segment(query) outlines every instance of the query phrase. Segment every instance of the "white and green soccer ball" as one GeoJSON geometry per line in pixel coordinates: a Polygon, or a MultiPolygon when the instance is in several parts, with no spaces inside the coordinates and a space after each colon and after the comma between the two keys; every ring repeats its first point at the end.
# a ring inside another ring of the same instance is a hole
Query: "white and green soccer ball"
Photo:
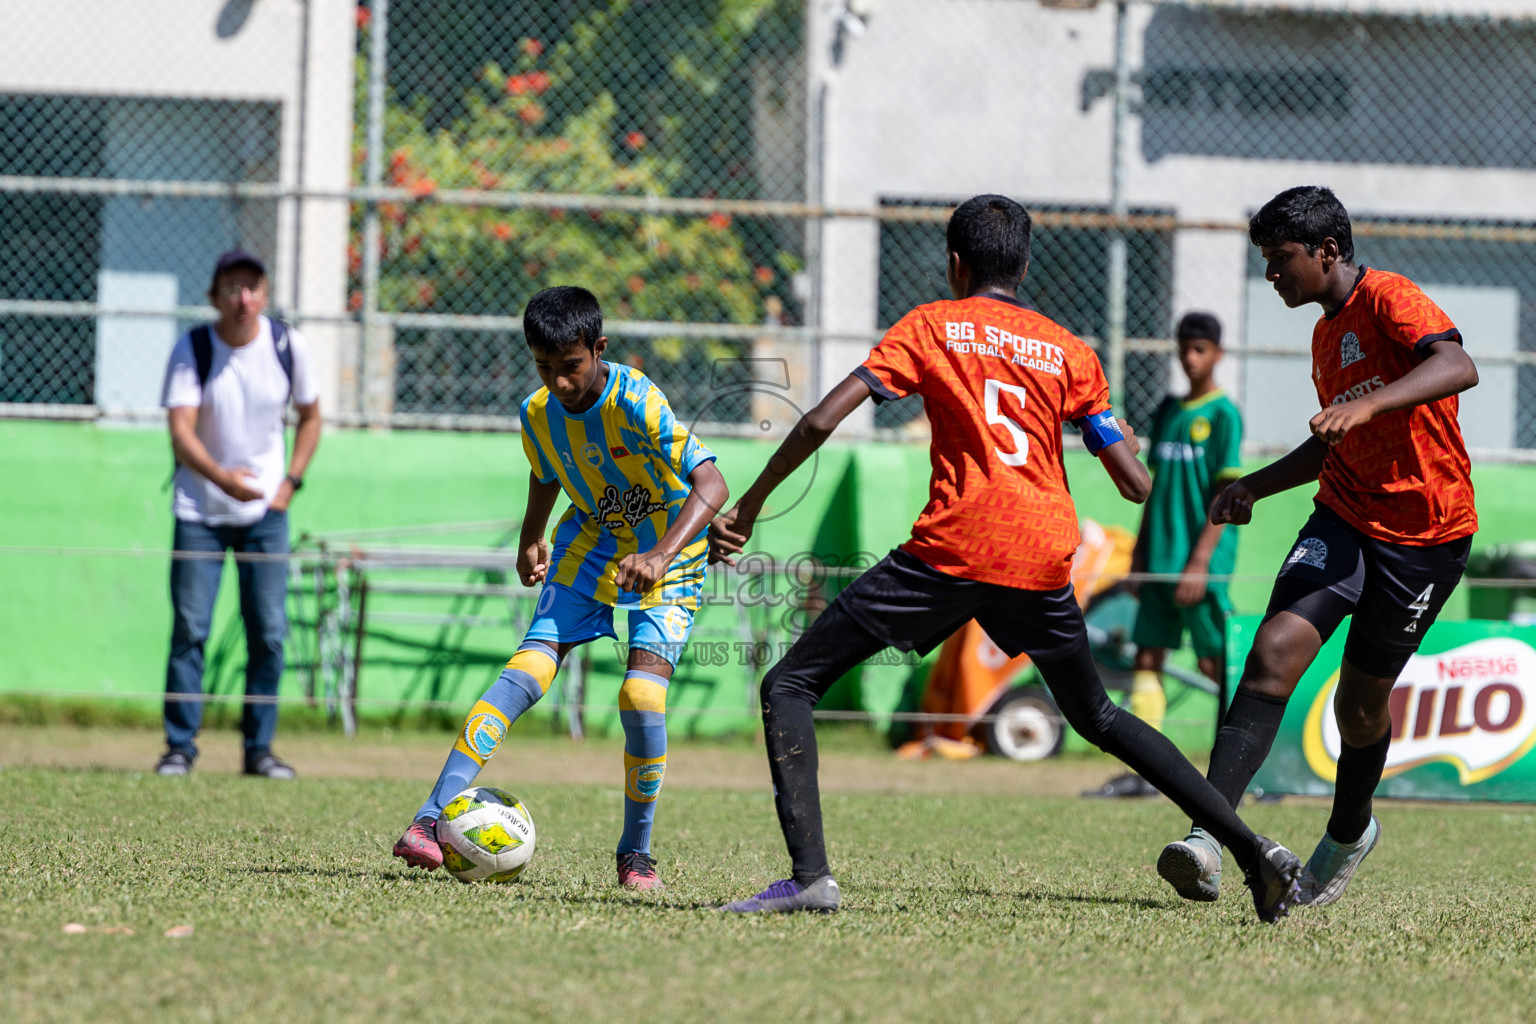
{"type": "Polygon", "coordinates": [[[448,801],[437,824],[437,838],[444,854],[444,867],[458,880],[466,883],[480,881],[502,883],[516,880],[530,861],[535,849],[535,827],[527,808],[514,796],[504,791],[488,787],[471,787],[448,801]]]}

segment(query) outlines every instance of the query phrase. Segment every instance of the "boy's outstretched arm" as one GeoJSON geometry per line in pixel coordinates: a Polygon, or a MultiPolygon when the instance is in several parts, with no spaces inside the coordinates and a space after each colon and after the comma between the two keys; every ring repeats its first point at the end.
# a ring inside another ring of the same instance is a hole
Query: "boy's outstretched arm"
{"type": "Polygon", "coordinates": [[[1315,481],[1319,476],[1329,449],[1328,444],[1314,436],[1280,459],[1229,484],[1216,498],[1211,508],[1209,520],[1212,524],[1245,525],[1251,521],[1253,505],[1256,501],[1280,492],[1315,481]]]}
{"type": "Polygon", "coordinates": [[[1141,445],[1126,420],[1117,420],[1123,438],[1116,438],[1097,450],[1096,455],[1124,498],[1138,504],[1145,503],[1151,491],[1151,477],[1145,466],[1137,457],[1141,445]]]}
{"type": "Polygon", "coordinates": [[[739,554],[751,536],[757,516],[773,491],[822,445],[844,419],[873,393],[868,384],[857,376],[851,375],[835,387],[811,410],[801,417],[749,489],[733,508],[716,518],[709,526],[709,558],[711,562],[723,561],[735,565],[734,555],[739,554]]]}
{"type": "Polygon", "coordinates": [[[700,462],[689,475],[690,492],[677,516],[654,548],[625,556],[616,566],[615,583],[619,589],[644,594],[654,587],[683,548],[697,535],[728,500],[728,488],[714,461],[700,462]]]}
{"type": "Polygon", "coordinates": [[[1474,362],[1459,342],[1444,340],[1430,344],[1427,357],[1407,374],[1383,388],[1368,393],[1360,398],[1323,409],[1311,419],[1309,426],[1314,436],[1330,445],[1338,444],[1348,431],[1364,424],[1384,413],[1430,403],[1475,387],[1479,379],[1474,362]]]}
{"type": "Polygon", "coordinates": [[[523,586],[532,587],[545,579],[549,561],[549,549],[545,536],[549,517],[561,492],[559,481],[541,482],[534,473],[530,473],[528,494],[524,518],[521,526],[516,569],[523,586]]]}

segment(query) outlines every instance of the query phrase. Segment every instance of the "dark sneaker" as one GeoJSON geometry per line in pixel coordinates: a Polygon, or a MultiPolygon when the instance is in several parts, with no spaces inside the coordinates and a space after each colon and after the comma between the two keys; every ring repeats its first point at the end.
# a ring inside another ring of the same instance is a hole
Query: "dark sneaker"
{"type": "Polygon", "coordinates": [[[617,856],[617,866],[618,884],[623,887],[645,891],[663,888],[663,884],[660,880],[655,869],[656,861],[648,855],[637,852],[619,852],[617,856]]]}
{"type": "Polygon", "coordinates": [[[248,776],[257,776],[271,779],[290,780],[296,777],[296,773],[292,767],[275,756],[269,750],[248,758],[245,763],[244,774],[248,776]]]}
{"type": "Polygon", "coordinates": [[[1140,798],[1161,796],[1160,792],[1148,782],[1135,773],[1125,773],[1114,777],[1098,788],[1082,791],[1081,796],[1092,798],[1140,798]]]}
{"type": "Polygon", "coordinates": [[[838,911],[840,904],[840,890],[835,880],[829,875],[818,879],[809,886],[804,886],[791,879],[777,881],[753,897],[727,904],[718,909],[723,912],[742,913],[781,913],[801,911],[828,913],[838,911]]]}
{"type": "Polygon", "coordinates": [[[1218,900],[1222,866],[1221,848],[1206,832],[1196,829],[1183,840],[1168,844],[1160,854],[1156,867],[1158,874],[1173,887],[1180,896],[1191,901],[1210,902],[1218,900]]]}
{"type": "Polygon", "coordinates": [[[406,861],[409,866],[422,868],[430,872],[443,864],[444,855],[436,835],[436,818],[424,817],[415,820],[393,846],[392,855],[406,861]]]}
{"type": "Polygon", "coordinates": [[[1298,900],[1302,865],[1298,858],[1288,850],[1272,840],[1259,836],[1259,858],[1255,870],[1245,877],[1245,881],[1253,897],[1256,911],[1261,921],[1274,922],[1285,916],[1298,900]]]}
{"type": "Polygon", "coordinates": [[[155,768],[156,775],[165,776],[185,776],[189,774],[193,765],[193,759],[185,753],[179,750],[168,750],[159,760],[155,768]]]}

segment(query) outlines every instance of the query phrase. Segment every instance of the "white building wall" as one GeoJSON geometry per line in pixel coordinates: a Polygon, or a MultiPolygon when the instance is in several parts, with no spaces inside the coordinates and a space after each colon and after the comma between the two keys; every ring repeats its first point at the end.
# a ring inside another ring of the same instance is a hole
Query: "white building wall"
{"type": "MultiPolygon", "coordinates": [[[[1090,76],[1113,72],[1115,6],[1109,2],[1075,10],[1017,0],[864,0],[851,6],[865,15],[862,35],[844,34],[840,64],[812,56],[808,88],[827,83],[825,202],[873,206],[883,198],[951,200],[984,191],[1005,193],[1029,205],[1110,203],[1111,101],[1103,96],[1083,106],[1090,76]]],[[[1462,143],[1471,152],[1513,154],[1512,167],[1300,159],[1169,152],[1163,142],[1145,143],[1142,116],[1131,117],[1126,183],[1129,207],[1173,210],[1183,220],[1239,224],[1272,195],[1298,183],[1332,186],[1355,216],[1536,219],[1536,136],[1531,123],[1488,122],[1491,93],[1511,101],[1536,89],[1536,70],[1518,53],[1528,35],[1473,38],[1479,67],[1498,69],[1478,85],[1466,82],[1467,52],[1445,52],[1412,20],[1372,22],[1377,38],[1360,29],[1347,36],[1293,14],[1270,25],[1291,34],[1280,41],[1293,54],[1324,53],[1323,66],[1363,60],[1384,71],[1374,76],[1353,75],[1349,113],[1317,145],[1347,145],[1368,154],[1373,143],[1358,133],[1379,131],[1386,159],[1401,160],[1405,149],[1462,143]],[[1381,111],[1405,104],[1418,115],[1393,122],[1381,111]]],[[[1273,342],[1267,296],[1250,289],[1247,240],[1240,231],[1179,231],[1174,248],[1173,310],[1209,309],[1225,323],[1229,346],[1241,349],[1255,330],[1273,342]]],[[[1212,34],[1207,12],[1131,5],[1130,63],[1134,70],[1169,62],[1169,45],[1188,45],[1187,61],[1227,65],[1262,68],[1274,63],[1275,35],[1212,34]]],[[[828,226],[822,286],[822,326],[832,329],[871,331],[876,325],[879,231],[868,221],[840,221],[828,226]]],[[[859,345],[829,346],[823,390],[857,361],[859,345]]],[[[1251,436],[1289,437],[1294,412],[1288,408],[1250,423],[1251,436]]],[[[1191,133],[1243,132],[1242,119],[1191,118],[1191,133]]],[[[818,45],[830,47],[839,6],[817,4],[818,45]]],[[[1221,369],[1219,379],[1240,396],[1252,380],[1235,358],[1221,369]]],[[[1308,137],[1304,117],[1283,125],[1277,145],[1308,137]]],[[[1412,10],[1465,8],[1457,4],[1413,3],[1412,10]]],[[[1292,7],[1349,8],[1341,1],[1292,7]]],[[[1490,349],[1505,349],[1509,339],[1489,339],[1490,349]]],[[[942,273],[943,252],[935,252],[935,273],[942,273]]]]}

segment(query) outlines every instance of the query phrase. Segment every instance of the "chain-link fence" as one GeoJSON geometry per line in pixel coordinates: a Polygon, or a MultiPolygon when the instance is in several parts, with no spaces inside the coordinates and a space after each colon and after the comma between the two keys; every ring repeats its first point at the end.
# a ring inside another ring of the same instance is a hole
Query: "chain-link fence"
{"type": "MultiPolygon", "coordinates": [[[[165,358],[177,334],[200,316],[213,255],[238,243],[270,257],[274,307],[302,328],[318,356],[324,409],[336,420],[386,425],[509,428],[536,378],[519,333],[519,313],[532,292],[555,283],[583,283],[603,300],[614,358],[642,367],[689,420],[757,435],[762,422],[747,391],[715,378],[721,357],[757,357],[786,367],[785,394],[801,408],[852,368],[881,330],[915,304],[945,296],[943,224],[952,203],[978,191],[1005,192],[1038,217],[1025,298],[1098,348],[1124,411],[1144,431],[1163,394],[1183,388],[1169,335],[1183,311],[1208,309],[1225,322],[1228,354],[1217,376],[1244,408],[1250,441],[1272,447],[1299,441],[1316,402],[1306,371],[1314,310],[1288,311],[1271,292],[1244,231],[1247,216],[1278,190],[1301,182],[1331,184],[1355,214],[1357,260],[1415,278],[1461,325],[1484,381],[1462,414],[1470,446],[1491,454],[1536,448],[1536,314],[1536,20],[1518,0],[1225,0],[1115,3],[1090,0],[730,0],[591,3],[380,0],[358,6],[226,2],[215,16],[193,0],[81,20],[34,7],[13,16],[0,51],[0,413],[56,416],[155,416],[165,358]]],[[[921,409],[899,402],[850,427],[922,434],[921,409]]]]}

